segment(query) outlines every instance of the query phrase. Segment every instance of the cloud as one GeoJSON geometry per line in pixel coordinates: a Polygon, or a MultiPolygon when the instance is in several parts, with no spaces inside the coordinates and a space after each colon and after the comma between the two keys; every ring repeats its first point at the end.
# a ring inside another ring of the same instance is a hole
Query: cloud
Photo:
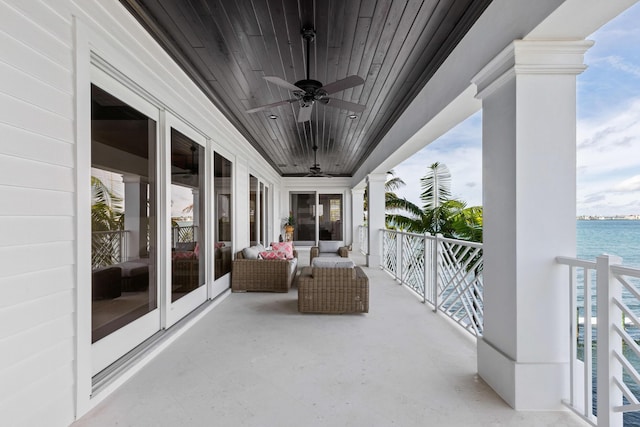
{"type": "Polygon", "coordinates": [[[612,189],[614,180],[620,181],[620,171],[640,170],[640,97],[621,101],[605,110],[601,110],[599,115],[580,119],[577,124],[577,136],[578,146],[577,159],[578,175],[579,179],[583,175],[588,179],[588,177],[611,175],[608,187],[612,189]]]}
{"type": "Polygon", "coordinates": [[[640,67],[632,63],[625,61],[625,59],[619,56],[615,55],[611,55],[595,59],[593,62],[595,64],[602,62],[611,67],[620,71],[622,71],[632,76],[640,78],[640,67]]]}
{"type": "Polygon", "coordinates": [[[640,175],[637,175],[625,180],[614,186],[614,191],[625,192],[631,192],[640,191],[640,175]]]}
{"type": "Polygon", "coordinates": [[[464,200],[469,206],[482,205],[482,183],[481,114],[478,113],[472,116],[432,143],[421,150],[413,156],[394,168],[396,175],[404,180],[406,186],[402,187],[396,192],[399,197],[403,197],[419,206],[423,205],[420,199],[421,188],[419,179],[424,176],[429,166],[436,162],[446,164],[450,170],[452,177],[452,197],[464,200]]]}

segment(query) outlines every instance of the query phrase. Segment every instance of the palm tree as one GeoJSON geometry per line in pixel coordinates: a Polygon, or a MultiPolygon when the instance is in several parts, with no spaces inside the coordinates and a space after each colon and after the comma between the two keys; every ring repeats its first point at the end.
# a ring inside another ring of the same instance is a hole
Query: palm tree
{"type": "Polygon", "coordinates": [[[387,209],[401,212],[387,214],[386,221],[391,227],[417,233],[441,234],[446,237],[482,242],[482,206],[467,207],[465,202],[451,198],[451,173],[446,165],[436,162],[430,166],[426,174],[420,179],[422,190],[420,197],[423,203],[422,208],[403,198],[401,199],[397,197],[387,200],[387,209]]]}

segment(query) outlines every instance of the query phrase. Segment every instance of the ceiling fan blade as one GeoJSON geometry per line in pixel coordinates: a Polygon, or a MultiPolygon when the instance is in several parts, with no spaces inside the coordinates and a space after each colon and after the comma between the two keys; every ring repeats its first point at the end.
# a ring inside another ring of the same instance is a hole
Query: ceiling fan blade
{"type": "Polygon", "coordinates": [[[311,172],[303,176],[306,177],[312,177],[329,178],[333,178],[333,176],[322,172],[316,173],[311,172]]]}
{"type": "Polygon", "coordinates": [[[324,85],[321,89],[325,91],[328,94],[330,94],[345,90],[356,86],[364,84],[364,80],[360,77],[356,75],[351,75],[343,79],[324,85]]]}
{"type": "Polygon", "coordinates": [[[281,101],[261,106],[252,109],[246,110],[246,113],[253,113],[261,111],[282,105],[284,105],[298,100],[294,98],[295,99],[284,100],[286,101],[281,101]]]}
{"type": "Polygon", "coordinates": [[[323,98],[321,102],[332,107],[344,109],[350,111],[357,112],[359,113],[364,111],[366,107],[365,105],[355,103],[334,98],[323,98]]]}
{"type": "Polygon", "coordinates": [[[302,90],[298,87],[276,76],[264,76],[263,78],[268,81],[274,84],[287,89],[294,92],[302,90]]]}
{"type": "Polygon", "coordinates": [[[297,122],[301,123],[303,122],[310,121],[311,117],[312,110],[313,104],[308,104],[310,105],[304,105],[300,107],[299,113],[298,115],[297,122]]]}

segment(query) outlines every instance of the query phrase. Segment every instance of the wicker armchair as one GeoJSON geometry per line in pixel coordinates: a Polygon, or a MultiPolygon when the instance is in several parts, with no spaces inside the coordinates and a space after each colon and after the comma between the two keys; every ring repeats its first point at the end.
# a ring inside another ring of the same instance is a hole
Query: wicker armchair
{"type": "Polygon", "coordinates": [[[368,278],[362,269],[358,266],[351,268],[304,267],[297,282],[298,288],[298,311],[302,313],[367,313],[369,309],[369,282],[368,278]]]}
{"type": "Polygon", "coordinates": [[[231,285],[233,292],[261,291],[268,292],[288,292],[297,273],[297,251],[294,250],[294,259],[290,260],[276,260],[246,259],[242,251],[237,252],[235,259],[232,263],[231,285]]]}
{"type": "Polygon", "coordinates": [[[343,243],[339,241],[320,241],[318,246],[311,247],[310,252],[310,265],[313,265],[313,259],[317,257],[340,257],[347,258],[349,255],[349,251],[347,246],[339,246],[343,243]]]}

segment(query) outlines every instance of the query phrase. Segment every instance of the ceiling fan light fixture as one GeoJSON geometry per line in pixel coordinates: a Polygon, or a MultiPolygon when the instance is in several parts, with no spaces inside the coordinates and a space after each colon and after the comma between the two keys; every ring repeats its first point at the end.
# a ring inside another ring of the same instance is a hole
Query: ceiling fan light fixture
{"type": "Polygon", "coordinates": [[[304,27],[301,32],[302,36],[306,43],[305,55],[306,63],[306,78],[298,81],[293,84],[275,76],[262,76],[265,80],[279,87],[286,89],[293,94],[294,98],[276,102],[246,110],[247,113],[253,113],[279,106],[293,103],[298,101],[300,105],[297,121],[299,123],[310,121],[312,116],[311,109],[316,101],[329,106],[359,113],[363,111],[366,107],[365,105],[330,97],[329,95],[346,90],[365,83],[364,79],[356,75],[350,75],[344,78],[325,85],[321,82],[310,78],[310,43],[315,39],[315,30],[311,27],[304,27]]]}
{"type": "Polygon", "coordinates": [[[272,120],[275,120],[279,117],[275,114],[272,113],[268,115],[268,118],[272,120]]]}
{"type": "Polygon", "coordinates": [[[349,119],[353,120],[359,117],[356,114],[352,113],[353,114],[349,114],[348,117],[349,119]]]}

